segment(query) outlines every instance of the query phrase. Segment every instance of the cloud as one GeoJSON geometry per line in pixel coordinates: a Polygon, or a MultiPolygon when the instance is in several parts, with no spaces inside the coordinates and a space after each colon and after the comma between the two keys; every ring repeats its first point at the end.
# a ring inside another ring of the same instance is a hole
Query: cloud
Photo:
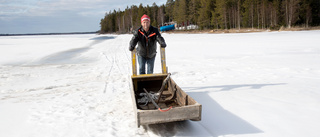
{"type": "MultiPolygon", "coordinates": [[[[87,13],[92,13],[96,12],[100,14],[102,11],[106,12],[112,10],[116,10],[120,9],[123,10],[127,7],[125,6],[138,5],[141,3],[144,5],[151,5],[155,2],[151,0],[138,1],[140,0],[83,0],[2,0],[0,6],[0,17],[13,15],[16,16],[47,16],[54,15],[57,13],[61,13],[61,11],[72,12],[80,12],[80,15],[89,15],[87,13]]],[[[165,0],[160,0],[162,1],[157,2],[163,4],[165,0]]]]}
{"type": "MultiPolygon", "coordinates": [[[[50,32],[53,30],[61,32],[80,31],[95,31],[99,29],[100,25],[99,26],[100,21],[104,16],[106,12],[121,9],[119,10],[124,10],[127,6],[143,4],[144,6],[151,5],[155,2],[152,0],[85,0],[0,0],[0,33],[22,33],[45,32],[50,32]],[[49,29],[54,28],[56,29],[49,29]]],[[[165,0],[161,0],[155,3],[159,4],[157,5],[163,4],[167,1],[165,0]]]]}
{"type": "Polygon", "coordinates": [[[94,12],[100,13],[102,12],[98,9],[102,10],[103,6],[107,6],[108,2],[101,0],[29,0],[25,1],[19,0],[9,0],[11,1],[2,0],[0,4],[0,19],[11,19],[28,16],[51,16],[60,15],[65,12],[68,12],[81,13],[80,15],[87,15],[82,13],[84,13],[89,12],[93,13],[94,12]]]}

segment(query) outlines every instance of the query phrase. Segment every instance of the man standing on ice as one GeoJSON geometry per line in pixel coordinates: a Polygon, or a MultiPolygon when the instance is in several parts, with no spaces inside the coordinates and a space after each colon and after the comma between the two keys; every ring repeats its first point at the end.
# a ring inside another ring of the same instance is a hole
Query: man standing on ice
{"type": "Polygon", "coordinates": [[[144,14],[141,18],[141,27],[136,30],[133,32],[133,36],[130,42],[129,51],[133,51],[136,45],[138,44],[137,51],[139,66],[139,73],[142,74],[146,74],[145,71],[145,66],[147,63],[147,74],[153,74],[154,64],[156,54],[157,46],[156,41],[159,43],[161,47],[165,48],[166,44],[164,39],[159,32],[158,29],[150,25],[150,18],[149,16],[144,14]]]}

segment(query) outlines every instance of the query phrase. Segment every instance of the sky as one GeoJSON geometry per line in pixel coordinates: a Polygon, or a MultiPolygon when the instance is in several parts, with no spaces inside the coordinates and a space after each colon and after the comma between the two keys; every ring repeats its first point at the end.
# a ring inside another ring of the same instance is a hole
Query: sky
{"type": "Polygon", "coordinates": [[[0,34],[14,34],[37,33],[49,33],[72,32],[87,32],[98,31],[100,28],[100,20],[104,17],[105,13],[111,10],[117,10],[119,9],[123,11],[127,6],[143,4],[143,6],[150,5],[154,4],[161,5],[166,3],[166,0],[97,0],[0,0],[0,34]]]}

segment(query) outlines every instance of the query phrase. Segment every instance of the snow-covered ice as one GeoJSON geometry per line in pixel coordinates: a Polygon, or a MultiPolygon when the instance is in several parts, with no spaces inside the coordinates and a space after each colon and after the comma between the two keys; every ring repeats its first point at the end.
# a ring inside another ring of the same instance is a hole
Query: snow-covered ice
{"type": "MultiPolygon", "coordinates": [[[[315,31],[277,32],[222,34],[162,34],[168,45],[166,49],[167,66],[172,77],[179,86],[202,105],[202,122],[187,121],[136,127],[129,86],[129,77],[131,73],[131,54],[128,50],[128,45],[132,35],[96,35],[92,34],[78,35],[24,36],[12,36],[0,37],[0,137],[66,137],[136,136],[195,136],[274,137],[299,137],[303,136],[314,137],[320,136],[319,128],[320,124],[320,31],[315,31]]],[[[155,69],[156,74],[161,72],[159,55],[157,55],[155,69]]]]}

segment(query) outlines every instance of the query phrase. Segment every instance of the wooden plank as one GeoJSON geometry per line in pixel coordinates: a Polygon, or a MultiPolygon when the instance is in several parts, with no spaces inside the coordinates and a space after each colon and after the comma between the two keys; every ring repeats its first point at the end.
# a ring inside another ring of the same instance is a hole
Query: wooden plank
{"type": "Polygon", "coordinates": [[[193,119],[198,120],[196,119],[201,119],[201,105],[199,104],[195,104],[197,105],[192,105],[181,107],[172,108],[172,109],[166,112],[161,112],[157,110],[138,110],[139,119],[138,117],[138,119],[140,124],[142,125],[149,124],[164,123],[169,122],[186,120],[193,119]]]}
{"type": "Polygon", "coordinates": [[[177,85],[176,84],[172,79],[171,83],[172,81],[172,85],[176,87],[176,95],[177,103],[182,106],[185,106],[186,104],[186,96],[187,96],[185,92],[177,85]]]}
{"type": "Polygon", "coordinates": [[[161,48],[161,47],[160,45],[160,50],[161,60],[162,74],[167,74],[166,57],[165,56],[165,48],[161,48]]]}
{"type": "Polygon", "coordinates": [[[190,120],[195,121],[201,121],[202,109],[202,105],[201,104],[197,103],[196,102],[197,106],[199,104],[199,115],[198,113],[199,117],[195,118],[190,118],[190,120]]]}
{"type": "Polygon", "coordinates": [[[133,105],[133,109],[135,114],[136,123],[138,127],[140,126],[139,113],[137,111],[138,109],[136,103],[137,102],[135,96],[134,87],[132,79],[130,83],[131,95],[133,105]]]}
{"type": "Polygon", "coordinates": [[[177,91],[176,92],[175,94],[178,102],[181,106],[183,106],[191,104],[191,105],[197,103],[193,98],[189,96],[177,85],[173,79],[170,79],[172,86],[173,87],[175,87],[177,91]],[[189,104],[186,104],[187,103],[189,104]]]}
{"type": "Polygon", "coordinates": [[[136,76],[137,74],[137,67],[136,63],[137,65],[136,60],[136,49],[135,49],[131,52],[132,62],[132,70],[133,76],[136,76]]]}
{"type": "Polygon", "coordinates": [[[142,80],[148,80],[159,79],[163,79],[167,77],[167,74],[145,74],[141,75],[131,76],[132,79],[137,79],[141,81],[142,80]]]}

